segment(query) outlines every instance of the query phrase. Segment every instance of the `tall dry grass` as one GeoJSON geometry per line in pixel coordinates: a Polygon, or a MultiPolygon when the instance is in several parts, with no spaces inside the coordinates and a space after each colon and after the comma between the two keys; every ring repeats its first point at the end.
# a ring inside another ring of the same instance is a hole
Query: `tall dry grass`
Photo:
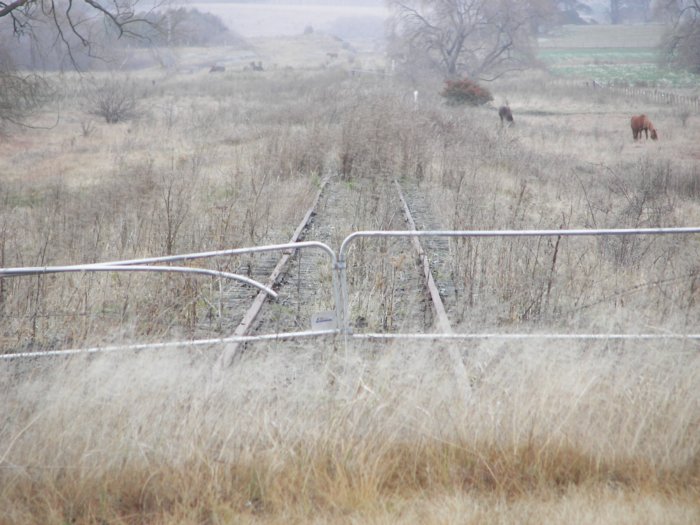
{"type": "Polygon", "coordinates": [[[465,357],[470,384],[460,384],[445,358],[443,345],[390,345],[377,349],[359,346],[337,354],[324,345],[291,349],[282,344],[247,351],[226,374],[222,383],[212,383],[210,360],[219,351],[124,354],[5,366],[0,377],[5,394],[0,413],[0,520],[4,523],[147,523],[313,522],[538,523],[695,523],[700,515],[697,503],[700,486],[697,348],[669,344],[661,348],[635,342],[599,350],[583,344],[485,343],[459,346],[465,357]]]}

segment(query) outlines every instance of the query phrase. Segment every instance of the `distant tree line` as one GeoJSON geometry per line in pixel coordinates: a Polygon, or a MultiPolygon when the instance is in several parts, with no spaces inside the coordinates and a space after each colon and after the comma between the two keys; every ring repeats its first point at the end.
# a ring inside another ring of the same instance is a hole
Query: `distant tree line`
{"type": "MultiPolygon", "coordinates": [[[[70,2],[68,10],[59,10],[54,7],[47,11],[37,2],[28,2],[24,12],[10,11],[0,18],[0,52],[4,57],[0,64],[0,71],[7,71],[7,65],[12,64],[18,69],[39,70],[54,70],[103,68],[123,59],[127,49],[169,46],[198,46],[214,44],[235,39],[219,17],[193,9],[184,8],[118,13],[110,17],[94,10],[91,3],[70,2]]],[[[0,15],[4,5],[0,0],[0,15]]]]}
{"type": "MultiPolygon", "coordinates": [[[[614,25],[625,23],[639,23],[651,21],[653,15],[652,0],[607,0],[605,4],[607,7],[604,13],[598,13],[606,15],[610,23],[614,25]]],[[[594,12],[593,3],[585,0],[556,0],[555,3],[557,10],[564,15],[564,19],[569,23],[585,23],[585,18],[593,18],[594,12]]]]}
{"type": "Polygon", "coordinates": [[[169,9],[161,13],[148,13],[143,16],[143,21],[136,24],[136,28],[142,37],[137,41],[137,45],[148,46],[201,46],[220,43],[225,39],[234,37],[229,30],[218,16],[208,13],[203,13],[196,9],[178,8],[176,9],[169,9]]]}

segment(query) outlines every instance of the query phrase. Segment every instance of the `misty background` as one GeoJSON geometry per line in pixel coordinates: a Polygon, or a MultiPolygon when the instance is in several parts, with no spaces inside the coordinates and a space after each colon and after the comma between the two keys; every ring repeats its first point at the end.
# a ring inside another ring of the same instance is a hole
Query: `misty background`
{"type": "MultiPolygon", "coordinates": [[[[85,70],[141,69],[158,65],[170,69],[179,61],[168,49],[214,46],[245,48],[249,39],[320,34],[338,39],[355,50],[384,54],[387,47],[387,22],[391,16],[386,0],[263,0],[247,1],[210,0],[193,2],[182,1],[168,4],[166,8],[147,13],[137,12],[137,16],[151,20],[152,26],[136,24],[130,27],[143,38],[118,38],[86,4],[78,3],[70,7],[80,20],[80,26],[89,38],[90,44],[87,48],[70,30],[63,33],[72,50],[68,53],[65,45],[55,45],[60,39],[53,24],[41,19],[33,23],[30,31],[18,33],[12,23],[0,24],[0,66],[6,69],[45,71],[80,69],[85,70]],[[166,12],[167,23],[159,19],[166,12]]],[[[613,6],[620,6],[618,23],[641,23],[651,21],[652,0],[637,0],[625,2],[618,0],[562,0],[554,3],[560,15],[554,26],[538,28],[541,39],[550,29],[569,24],[610,24],[613,6]]],[[[245,65],[249,57],[245,55],[241,59],[245,65]]]]}
{"type": "MultiPolygon", "coordinates": [[[[306,27],[311,26],[315,29],[347,40],[372,38],[383,39],[385,35],[385,22],[390,15],[385,0],[254,0],[249,1],[209,0],[194,2],[181,2],[180,6],[193,8],[219,16],[229,29],[245,37],[287,36],[301,33],[306,27]]],[[[610,0],[589,0],[576,3],[578,19],[572,18],[569,22],[601,24],[610,23],[610,0]]],[[[651,0],[637,3],[637,12],[627,12],[626,17],[629,22],[648,22],[651,0]]]]}
{"type": "Polygon", "coordinates": [[[230,30],[246,38],[299,35],[309,28],[348,40],[359,39],[383,39],[385,24],[389,12],[383,0],[359,0],[354,2],[346,0],[318,0],[313,2],[300,0],[233,2],[222,0],[212,0],[204,2],[184,2],[179,5],[192,8],[218,16],[230,30]]]}

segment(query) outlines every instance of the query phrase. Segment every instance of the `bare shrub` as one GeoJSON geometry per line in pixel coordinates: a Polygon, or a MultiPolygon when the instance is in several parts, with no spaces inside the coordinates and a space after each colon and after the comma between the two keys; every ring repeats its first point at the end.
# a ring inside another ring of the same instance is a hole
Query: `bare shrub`
{"type": "Polygon", "coordinates": [[[81,120],[80,124],[81,126],[82,136],[86,138],[90,136],[94,133],[95,129],[95,126],[92,120],[81,120]]]}
{"type": "Polygon", "coordinates": [[[678,109],[677,114],[678,117],[681,122],[682,126],[685,128],[687,125],[688,120],[693,113],[688,107],[682,107],[678,109]]]}
{"type": "Polygon", "coordinates": [[[675,223],[674,212],[677,207],[677,194],[675,189],[673,168],[669,162],[641,159],[633,166],[620,166],[611,170],[608,186],[610,193],[619,199],[623,205],[619,207],[615,223],[621,227],[654,227],[669,226],[675,223]]]}
{"type": "Polygon", "coordinates": [[[52,89],[50,83],[43,77],[33,74],[24,75],[3,69],[4,64],[0,63],[0,126],[8,124],[22,124],[30,116],[49,101],[52,96],[52,89]]]}
{"type": "Polygon", "coordinates": [[[326,168],[329,145],[329,131],[316,123],[303,129],[289,128],[273,134],[266,139],[260,160],[259,161],[278,176],[283,179],[295,176],[300,174],[316,176],[322,175],[326,168]]]}
{"type": "Polygon", "coordinates": [[[679,196],[692,200],[700,200],[700,167],[696,164],[679,169],[674,178],[674,187],[679,196]]]}
{"type": "Polygon", "coordinates": [[[163,251],[168,255],[175,253],[178,239],[182,228],[191,213],[196,186],[199,182],[202,160],[198,155],[180,157],[176,159],[171,159],[171,166],[157,175],[159,190],[159,217],[162,221],[163,251]]]}
{"type": "Polygon", "coordinates": [[[399,99],[389,93],[372,98],[359,97],[353,100],[354,108],[346,108],[343,116],[338,147],[338,169],[345,178],[367,177],[398,178],[417,175],[421,177],[428,164],[428,151],[434,139],[431,135],[427,116],[415,111],[408,101],[399,99]]]}
{"type": "Polygon", "coordinates": [[[111,124],[130,120],[136,117],[137,113],[137,103],[136,88],[134,83],[128,79],[121,80],[115,77],[111,77],[101,82],[97,82],[89,94],[90,109],[90,113],[104,118],[106,122],[111,124]]]}
{"type": "Polygon", "coordinates": [[[178,121],[178,117],[179,109],[176,100],[168,99],[161,108],[162,118],[167,131],[170,132],[172,131],[178,121]]]}

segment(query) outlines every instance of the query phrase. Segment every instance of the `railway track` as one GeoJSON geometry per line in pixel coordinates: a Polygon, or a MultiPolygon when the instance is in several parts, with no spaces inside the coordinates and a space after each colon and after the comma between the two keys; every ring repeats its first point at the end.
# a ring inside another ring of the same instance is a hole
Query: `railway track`
{"type": "MultiPolygon", "coordinates": [[[[445,239],[434,239],[402,238],[360,242],[350,252],[348,259],[349,303],[350,321],[355,330],[369,329],[374,331],[392,333],[403,331],[418,332],[431,331],[450,332],[451,328],[443,299],[444,291],[455,287],[444,277],[448,272],[440,270],[449,256],[449,242],[445,239]]],[[[320,241],[336,250],[346,236],[357,230],[402,230],[421,229],[427,224],[431,230],[440,228],[432,219],[416,188],[407,193],[397,181],[357,187],[335,177],[327,180],[297,229],[298,235],[291,240],[320,241]]],[[[332,290],[332,273],[325,254],[317,251],[297,250],[293,257],[286,261],[284,269],[266,282],[279,293],[278,301],[266,301],[263,293],[259,297],[264,304],[253,305],[241,318],[245,320],[236,328],[235,335],[295,332],[311,329],[311,319],[314,314],[334,309],[332,290]]],[[[226,361],[231,361],[234,347],[226,361]]]]}
{"type": "MultiPolygon", "coordinates": [[[[432,325],[433,318],[416,260],[410,256],[410,245],[402,242],[383,242],[376,246],[361,246],[353,252],[349,265],[351,287],[349,294],[351,321],[355,326],[394,330],[409,327],[412,331],[423,330],[432,325]]],[[[246,313],[238,316],[242,320],[234,331],[235,335],[286,333],[311,330],[314,313],[333,311],[334,305],[332,269],[325,254],[317,250],[297,250],[292,257],[282,263],[284,267],[278,274],[261,281],[275,288],[279,295],[275,302],[267,301],[264,294],[260,294],[246,313]]],[[[391,184],[351,184],[336,177],[326,179],[314,202],[297,228],[297,235],[291,241],[320,241],[336,250],[346,236],[358,229],[403,229],[405,220],[398,193],[391,184]]],[[[218,364],[225,367],[232,361],[241,345],[230,344],[218,364]]],[[[242,303],[236,298],[237,307],[242,303]]]]}
{"type": "MultiPolygon", "coordinates": [[[[389,333],[404,329],[415,332],[434,331],[449,333],[452,329],[431,266],[431,261],[445,257],[448,242],[433,242],[426,251],[418,237],[407,239],[381,239],[371,248],[359,245],[348,259],[347,271],[356,270],[360,277],[347,279],[355,286],[348,296],[350,322],[355,328],[378,327],[389,333]]],[[[335,250],[344,238],[354,231],[373,227],[383,230],[417,230],[410,204],[398,182],[375,185],[367,189],[355,189],[337,178],[326,180],[289,242],[302,240],[323,242],[335,250]],[[380,224],[367,224],[369,218],[376,221],[380,217],[380,224]],[[369,215],[357,214],[358,210],[372,211],[369,215]]],[[[285,253],[265,284],[275,286],[280,297],[273,304],[263,292],[259,294],[234,332],[234,336],[244,336],[250,333],[268,334],[301,331],[315,328],[308,323],[315,312],[333,310],[333,278],[323,253],[297,250],[293,257],[285,253]]],[[[455,345],[443,344],[457,380],[467,396],[469,391],[469,379],[462,355],[455,345]]],[[[231,365],[246,345],[242,342],[232,342],[225,347],[214,368],[214,381],[222,381],[227,367],[231,365]]],[[[286,344],[305,344],[298,341],[286,344]]],[[[421,217],[428,217],[425,210],[421,217]]]]}

